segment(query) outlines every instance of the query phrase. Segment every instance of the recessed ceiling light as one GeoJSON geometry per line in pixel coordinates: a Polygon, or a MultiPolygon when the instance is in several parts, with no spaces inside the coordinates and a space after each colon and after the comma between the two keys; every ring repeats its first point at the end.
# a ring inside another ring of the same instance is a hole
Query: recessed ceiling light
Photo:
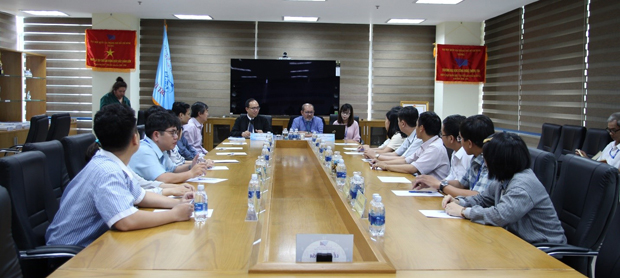
{"type": "Polygon", "coordinates": [[[24,10],[21,12],[27,13],[32,15],[41,16],[69,16],[69,15],[63,12],[57,11],[44,11],[28,10],[24,10]]]}
{"type": "Polygon", "coordinates": [[[390,19],[385,23],[394,24],[418,24],[426,20],[424,19],[390,19]]]}
{"type": "Polygon", "coordinates": [[[297,2],[324,2],[327,0],[286,0],[284,1],[297,2]]]}
{"type": "Polygon", "coordinates": [[[418,0],[414,3],[419,4],[457,4],[463,1],[464,0],[418,0]]]}
{"type": "Polygon", "coordinates": [[[319,17],[310,17],[292,16],[283,16],[283,20],[286,21],[293,21],[310,22],[314,22],[318,21],[319,17]]]}
{"type": "Polygon", "coordinates": [[[179,19],[194,20],[210,20],[214,19],[210,16],[208,15],[189,15],[175,14],[173,15],[179,19]]]}

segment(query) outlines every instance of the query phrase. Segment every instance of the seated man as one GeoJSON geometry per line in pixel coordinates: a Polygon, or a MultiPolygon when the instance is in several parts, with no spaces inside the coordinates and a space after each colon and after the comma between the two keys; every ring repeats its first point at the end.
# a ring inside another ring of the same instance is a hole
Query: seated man
{"type": "Polygon", "coordinates": [[[93,129],[99,141],[101,148],[92,158],[83,169],[68,185],[62,196],[60,207],[51,224],[46,231],[46,241],[48,245],[73,245],[86,246],[111,228],[123,231],[142,229],[162,225],[173,222],[189,220],[194,207],[189,202],[194,193],[187,193],[182,200],[173,199],[145,191],[135,181],[127,168],[127,164],[140,145],[134,112],[130,107],[118,104],[106,105],[96,113],[93,123],[93,129]],[[136,209],[135,205],[148,207],[173,208],[168,211],[155,213],[136,209]]]}
{"type": "Polygon", "coordinates": [[[465,196],[476,195],[486,190],[491,182],[488,176],[488,170],[482,155],[482,150],[484,139],[494,134],[494,126],[490,118],[484,115],[475,115],[467,118],[460,126],[460,135],[462,144],[467,154],[473,155],[470,166],[465,175],[459,180],[447,180],[445,179],[440,182],[437,178],[426,175],[418,176],[414,182],[414,189],[419,189],[431,187],[441,192],[455,196],[465,196]]]}
{"type": "Polygon", "coordinates": [[[180,124],[178,118],[167,112],[158,112],[151,115],[146,119],[145,132],[145,137],[140,143],[140,148],[132,158],[129,163],[131,169],[146,180],[152,180],[161,181],[167,183],[180,183],[192,178],[203,175],[213,162],[209,160],[205,163],[198,163],[198,156],[195,157],[191,164],[186,164],[178,166],[172,162],[167,151],[173,149],[176,145],[179,134],[177,128],[180,124]]]}
{"type": "MultiPolygon", "coordinates": [[[[605,162],[614,167],[620,169],[620,157],[618,154],[620,151],[619,147],[620,139],[620,112],[617,112],[610,115],[607,121],[607,127],[606,129],[613,140],[602,150],[601,155],[597,159],[597,161],[605,162]]],[[[589,157],[581,150],[576,150],[576,153],[584,157],[589,157]]]]}
{"type": "Polygon", "coordinates": [[[291,130],[297,129],[301,132],[312,133],[312,132],[323,133],[323,121],[321,118],[314,116],[314,107],[311,103],[307,103],[302,105],[301,116],[296,117],[293,121],[291,126],[291,130]]]}
{"type": "Polygon", "coordinates": [[[403,173],[431,175],[441,180],[449,174],[449,161],[447,155],[447,151],[443,144],[443,142],[438,135],[441,129],[441,120],[434,112],[428,111],[420,114],[415,130],[416,136],[424,142],[413,155],[406,157],[399,157],[395,159],[384,161],[373,160],[371,164],[375,167],[381,168],[383,170],[403,173]]]}
{"type": "Polygon", "coordinates": [[[419,115],[417,109],[411,106],[409,106],[401,109],[398,113],[398,123],[400,131],[406,134],[407,136],[400,146],[396,151],[387,153],[379,153],[371,149],[365,151],[363,155],[367,158],[375,159],[379,161],[385,161],[411,156],[419,149],[423,142],[416,135],[415,131],[419,115]]]}
{"type": "Polygon", "coordinates": [[[203,125],[208,119],[209,114],[208,107],[205,103],[199,101],[192,104],[191,109],[191,119],[189,119],[188,123],[183,126],[183,135],[187,140],[188,144],[195,150],[197,154],[202,155],[209,153],[203,146],[203,140],[202,133],[203,125]]]}
{"type": "Polygon", "coordinates": [[[471,163],[472,155],[467,154],[461,143],[461,139],[459,136],[459,127],[466,117],[459,115],[452,115],[445,118],[443,121],[441,136],[443,142],[446,147],[453,150],[450,161],[451,165],[450,174],[444,179],[449,180],[460,180],[466,173],[471,163]]]}
{"type": "Polygon", "coordinates": [[[554,207],[545,188],[540,182],[530,168],[530,155],[527,147],[523,140],[516,134],[510,133],[499,133],[488,139],[483,148],[483,155],[488,164],[489,176],[494,181],[486,191],[474,196],[455,198],[449,195],[445,196],[442,204],[447,214],[454,216],[460,216],[480,224],[497,226],[502,227],[526,241],[532,244],[539,243],[552,243],[565,244],[567,240],[561,223],[558,218],[554,207]]]}
{"type": "Polygon", "coordinates": [[[230,136],[239,137],[250,138],[251,133],[264,133],[272,131],[271,125],[267,118],[259,116],[260,107],[258,103],[254,98],[249,98],[245,104],[246,116],[241,116],[236,119],[231,131],[230,136]]]}

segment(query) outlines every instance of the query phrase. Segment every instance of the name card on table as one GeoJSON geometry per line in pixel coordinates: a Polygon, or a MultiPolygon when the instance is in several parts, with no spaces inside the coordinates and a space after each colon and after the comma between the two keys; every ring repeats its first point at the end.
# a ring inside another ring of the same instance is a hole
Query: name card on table
{"type": "Polygon", "coordinates": [[[266,138],[271,137],[272,137],[273,140],[273,134],[267,133],[251,133],[250,135],[250,139],[251,141],[255,140],[262,141],[269,140],[266,138]]]}
{"type": "Polygon", "coordinates": [[[331,257],[331,262],[352,262],[353,256],[353,234],[297,234],[296,239],[296,262],[317,262],[317,257],[319,257],[326,254],[331,257]]]}
{"type": "Polygon", "coordinates": [[[366,218],[365,209],[367,201],[367,197],[360,191],[358,190],[356,198],[353,204],[353,211],[357,214],[359,218],[366,218]]]}
{"type": "Polygon", "coordinates": [[[334,142],[335,140],[335,134],[329,133],[325,133],[323,134],[319,133],[318,135],[317,133],[317,138],[321,138],[321,141],[324,142],[334,142]]]}

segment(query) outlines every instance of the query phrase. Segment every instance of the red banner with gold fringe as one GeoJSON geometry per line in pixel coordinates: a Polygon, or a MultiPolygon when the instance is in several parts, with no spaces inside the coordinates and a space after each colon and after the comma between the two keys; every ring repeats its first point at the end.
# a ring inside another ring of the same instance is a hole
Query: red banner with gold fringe
{"type": "Polygon", "coordinates": [[[86,48],[86,66],[96,71],[117,71],[126,72],[135,69],[136,55],[136,31],[125,30],[87,29],[85,38],[86,48]]]}
{"type": "Polygon", "coordinates": [[[486,78],[486,46],[456,45],[437,44],[436,55],[436,75],[435,80],[440,81],[464,83],[484,83],[486,78]]]}

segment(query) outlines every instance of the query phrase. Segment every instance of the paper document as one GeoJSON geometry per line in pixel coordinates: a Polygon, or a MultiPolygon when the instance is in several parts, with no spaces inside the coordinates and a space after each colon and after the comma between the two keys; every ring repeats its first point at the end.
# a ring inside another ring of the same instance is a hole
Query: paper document
{"type": "MultiPolygon", "coordinates": [[[[210,218],[212,216],[213,210],[214,209],[208,209],[207,212],[207,218],[210,218]]],[[[159,212],[168,211],[171,209],[157,209],[153,210],[153,212],[159,212]]],[[[192,212],[191,218],[194,218],[194,212],[192,212]]]]}
{"type": "Polygon", "coordinates": [[[221,144],[228,145],[247,145],[247,143],[245,142],[225,142],[221,144]]]}
{"type": "Polygon", "coordinates": [[[214,163],[239,163],[239,161],[238,160],[230,159],[228,160],[213,160],[214,163]]]}
{"type": "Polygon", "coordinates": [[[195,177],[195,178],[188,179],[187,182],[207,183],[212,183],[210,184],[218,183],[224,181],[228,180],[227,179],[217,178],[199,177],[195,177]]]}
{"type": "Polygon", "coordinates": [[[241,150],[244,148],[242,147],[217,147],[216,150],[241,150]]]}
{"type": "Polygon", "coordinates": [[[411,181],[404,177],[397,177],[381,176],[377,176],[377,178],[379,178],[381,182],[386,183],[411,183],[411,181]]]}
{"type": "Polygon", "coordinates": [[[361,152],[344,152],[344,154],[351,155],[363,155],[363,153],[361,152]]]}
{"type": "Polygon", "coordinates": [[[230,169],[226,166],[214,166],[208,169],[209,170],[228,170],[230,169]]]}
{"type": "Polygon", "coordinates": [[[359,144],[357,143],[334,143],[334,145],[345,146],[356,146],[359,144]]]}
{"type": "Polygon", "coordinates": [[[342,149],[345,149],[343,150],[357,151],[357,148],[346,147],[342,149]]]}
{"type": "Polygon", "coordinates": [[[221,155],[236,156],[244,156],[248,154],[244,152],[219,152],[215,154],[217,155],[221,155]]]}
{"type": "Polygon", "coordinates": [[[364,162],[371,162],[372,160],[373,159],[369,159],[363,158],[364,159],[360,159],[364,162]]]}
{"type": "Polygon", "coordinates": [[[464,219],[460,217],[451,216],[447,214],[444,210],[419,210],[422,214],[429,218],[441,218],[460,219],[464,219]]]}
{"type": "Polygon", "coordinates": [[[426,197],[443,197],[443,195],[438,192],[427,190],[429,191],[423,190],[392,190],[393,193],[398,196],[405,196],[426,197]]]}

